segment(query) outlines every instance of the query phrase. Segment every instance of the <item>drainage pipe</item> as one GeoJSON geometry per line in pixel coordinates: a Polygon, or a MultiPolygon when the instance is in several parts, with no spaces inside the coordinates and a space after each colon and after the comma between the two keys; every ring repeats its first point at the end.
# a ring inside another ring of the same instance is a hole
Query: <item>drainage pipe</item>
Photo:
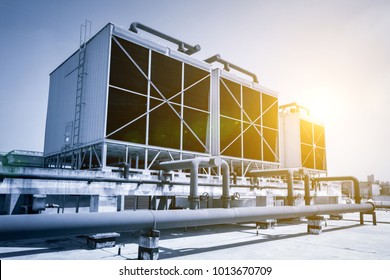
{"type": "Polygon", "coordinates": [[[144,30],[144,31],[156,36],[173,43],[178,45],[178,51],[191,55],[199,51],[200,51],[201,47],[198,45],[193,46],[182,41],[165,34],[158,31],[142,24],[137,22],[133,22],[130,26],[129,30],[135,33],[138,33],[138,29],[144,30]]]}
{"type": "Polygon", "coordinates": [[[360,204],[361,202],[360,191],[360,187],[359,182],[357,178],[352,176],[342,176],[338,177],[324,177],[312,178],[313,189],[316,182],[320,182],[339,181],[352,181],[354,186],[355,198],[355,202],[356,204],[360,204]]]}
{"type": "Polygon", "coordinates": [[[84,213],[74,214],[50,215],[10,215],[0,216],[0,241],[11,240],[86,234],[117,232],[136,231],[156,229],[164,229],[194,226],[200,226],[220,224],[263,221],[267,219],[279,219],[305,217],[319,215],[349,213],[355,212],[368,213],[373,214],[375,210],[374,204],[370,203],[363,204],[346,204],[328,205],[294,206],[256,207],[249,207],[222,209],[174,210],[146,210],[119,212],[84,213]]]}
{"type": "Polygon", "coordinates": [[[222,163],[221,157],[198,157],[196,158],[183,160],[162,162],[158,166],[163,170],[168,171],[182,169],[190,169],[190,193],[189,197],[190,205],[190,209],[199,209],[200,198],[198,192],[198,169],[204,167],[220,167],[222,163]]]}
{"type": "Polygon", "coordinates": [[[229,71],[230,71],[230,68],[232,68],[253,78],[253,82],[257,83],[259,82],[257,77],[256,74],[253,73],[236,65],[221,58],[222,57],[218,54],[215,55],[205,60],[205,62],[206,62],[210,64],[214,62],[218,62],[223,64],[224,66],[224,70],[229,71]]]}

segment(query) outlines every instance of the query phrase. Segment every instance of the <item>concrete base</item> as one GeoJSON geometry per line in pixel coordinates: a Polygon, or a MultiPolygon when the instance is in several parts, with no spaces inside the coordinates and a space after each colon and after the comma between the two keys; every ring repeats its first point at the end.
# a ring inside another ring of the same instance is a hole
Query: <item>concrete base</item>
{"type": "Polygon", "coordinates": [[[323,216],[312,216],[307,218],[307,222],[308,226],[307,225],[308,233],[313,234],[317,234],[317,235],[322,233],[322,229],[325,223],[325,220],[323,216]]]}
{"type": "Polygon", "coordinates": [[[140,238],[139,239],[138,256],[138,260],[158,260],[159,258],[159,243],[160,231],[156,230],[152,230],[145,232],[141,232],[140,238]]]}
{"type": "Polygon", "coordinates": [[[268,220],[257,222],[256,223],[256,228],[265,229],[275,228],[277,224],[277,220],[275,219],[268,219],[268,220]]]}
{"type": "Polygon", "coordinates": [[[115,233],[106,233],[102,234],[102,233],[88,236],[87,240],[87,244],[92,248],[94,249],[107,248],[114,247],[116,242],[116,238],[120,236],[120,235],[121,234],[113,232],[115,233]]]}

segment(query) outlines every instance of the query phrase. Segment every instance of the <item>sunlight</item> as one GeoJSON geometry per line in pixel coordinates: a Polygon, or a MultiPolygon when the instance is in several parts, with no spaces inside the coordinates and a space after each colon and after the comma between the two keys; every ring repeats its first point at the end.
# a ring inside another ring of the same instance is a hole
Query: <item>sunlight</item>
{"type": "Polygon", "coordinates": [[[329,94],[324,91],[318,91],[318,92],[306,97],[304,102],[301,103],[308,109],[309,109],[311,117],[318,121],[323,123],[327,123],[335,119],[335,117],[337,110],[337,104],[334,99],[333,96],[329,94]]]}

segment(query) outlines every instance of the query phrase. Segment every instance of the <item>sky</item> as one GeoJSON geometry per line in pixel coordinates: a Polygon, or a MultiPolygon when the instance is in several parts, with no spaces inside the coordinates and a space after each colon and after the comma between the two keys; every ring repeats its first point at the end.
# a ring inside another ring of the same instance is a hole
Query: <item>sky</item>
{"type": "Polygon", "coordinates": [[[88,18],[92,23],[92,34],[96,33],[109,22],[128,28],[132,22],[139,22],[191,44],[199,44],[202,49],[195,57],[202,60],[218,53],[222,58],[257,74],[261,85],[278,92],[280,105],[295,102],[310,109],[312,116],[319,119],[325,124],[328,168],[328,176],[354,176],[361,180],[366,180],[368,175],[374,174],[376,180],[390,181],[390,114],[388,110],[390,103],[390,1],[384,0],[227,0],[127,0],[94,1],[80,0],[0,0],[0,152],[8,152],[15,149],[43,151],[49,83],[49,74],[78,48],[80,27],[88,18]]]}

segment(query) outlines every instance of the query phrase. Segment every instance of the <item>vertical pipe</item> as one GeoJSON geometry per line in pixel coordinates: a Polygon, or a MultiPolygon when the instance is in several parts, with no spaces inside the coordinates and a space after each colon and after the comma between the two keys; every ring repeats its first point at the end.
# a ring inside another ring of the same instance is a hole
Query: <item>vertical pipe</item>
{"type": "Polygon", "coordinates": [[[223,190],[222,199],[222,207],[225,208],[230,208],[230,179],[229,164],[224,160],[223,159],[221,163],[222,179],[223,190]]]}
{"type": "Polygon", "coordinates": [[[195,160],[191,162],[190,175],[190,196],[189,194],[190,209],[199,209],[200,207],[200,199],[198,193],[198,175],[199,163],[201,163],[197,160],[195,160]]]}
{"type": "Polygon", "coordinates": [[[89,147],[89,169],[92,169],[92,147],[89,147]]]}
{"type": "Polygon", "coordinates": [[[289,171],[287,175],[287,188],[288,192],[287,197],[287,202],[289,206],[294,206],[295,202],[294,200],[293,189],[293,172],[291,171],[289,171]]]}
{"type": "MultiPolygon", "coordinates": [[[[139,167],[139,155],[140,154],[136,153],[135,165],[135,169],[138,169],[139,167]]],[[[147,164],[147,160],[145,157],[145,167],[147,164]]]]}
{"type": "Polygon", "coordinates": [[[104,142],[102,148],[102,155],[101,168],[104,169],[106,168],[107,164],[107,144],[108,143],[104,142]]]}
{"type": "Polygon", "coordinates": [[[306,174],[304,176],[304,184],[305,200],[305,205],[309,205],[311,204],[310,187],[310,175],[306,174]]]}

